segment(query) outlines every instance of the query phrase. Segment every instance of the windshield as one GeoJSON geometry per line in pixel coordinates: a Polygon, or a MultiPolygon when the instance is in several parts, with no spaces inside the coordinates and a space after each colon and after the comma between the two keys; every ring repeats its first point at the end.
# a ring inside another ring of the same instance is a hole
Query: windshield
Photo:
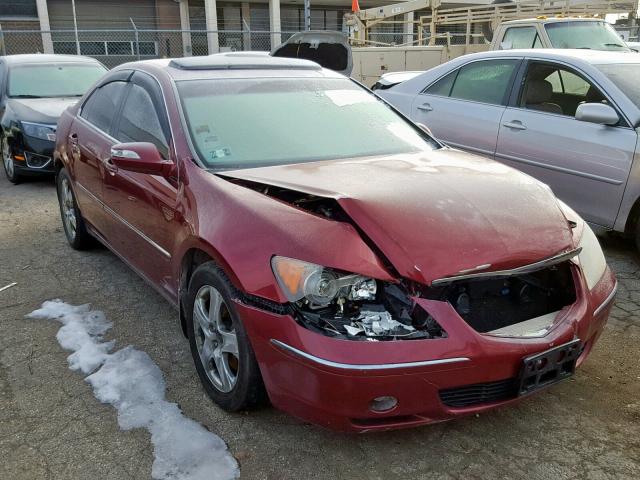
{"type": "Polygon", "coordinates": [[[640,77],[640,63],[636,64],[612,64],[596,65],[596,67],[606,75],[634,104],[640,107],[640,83],[638,80],[640,77]]]}
{"type": "Polygon", "coordinates": [[[553,48],[569,48],[602,50],[629,51],[629,49],[610,24],[604,21],[568,21],[544,24],[553,48]]]}
{"type": "Polygon", "coordinates": [[[64,97],[73,96],[82,96],[107,70],[99,64],[28,64],[12,66],[9,71],[8,96],[16,98],[64,97]]]}
{"type": "Polygon", "coordinates": [[[331,79],[308,78],[201,80],[178,82],[178,88],[190,136],[201,160],[207,167],[226,168],[245,168],[270,165],[298,163],[320,160],[416,152],[438,148],[438,144],[372,94],[345,78],[331,79]]]}

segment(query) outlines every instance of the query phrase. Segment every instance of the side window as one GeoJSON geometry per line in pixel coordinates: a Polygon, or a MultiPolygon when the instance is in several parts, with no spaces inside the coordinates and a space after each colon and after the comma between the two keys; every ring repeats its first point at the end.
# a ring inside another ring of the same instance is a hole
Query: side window
{"type": "Polygon", "coordinates": [[[575,74],[566,70],[561,70],[560,73],[562,80],[564,88],[564,93],[572,94],[575,95],[586,96],[590,88],[590,84],[582,78],[575,74]]]}
{"type": "Polygon", "coordinates": [[[96,89],[83,105],[80,116],[101,130],[106,133],[110,133],[111,125],[127,83],[120,81],[114,81],[96,89]]]}
{"type": "Polygon", "coordinates": [[[458,70],[455,70],[437,81],[426,89],[423,93],[440,96],[449,96],[451,92],[452,87],[457,74],[458,74],[458,70]]]}
{"type": "Polygon", "coordinates": [[[466,65],[461,68],[456,78],[450,94],[451,97],[459,99],[468,100],[490,104],[499,105],[506,105],[506,99],[508,95],[510,83],[520,59],[510,59],[508,60],[491,60],[474,62],[466,65]]]}
{"type": "Polygon", "coordinates": [[[581,76],[565,67],[548,63],[540,63],[532,62],[528,68],[525,79],[524,88],[521,94],[520,105],[524,108],[573,117],[579,105],[586,102],[607,102],[599,89],[581,76]]]}
{"type": "Polygon", "coordinates": [[[126,99],[121,115],[115,138],[122,142],[149,142],[154,144],[166,159],[168,155],[168,143],[163,131],[159,118],[150,95],[145,89],[138,85],[132,84],[131,89],[126,99]]]}
{"type": "Polygon", "coordinates": [[[506,30],[502,41],[500,45],[500,50],[519,49],[526,49],[534,47],[535,42],[538,41],[537,33],[535,27],[531,26],[524,27],[510,27],[506,30]]]}

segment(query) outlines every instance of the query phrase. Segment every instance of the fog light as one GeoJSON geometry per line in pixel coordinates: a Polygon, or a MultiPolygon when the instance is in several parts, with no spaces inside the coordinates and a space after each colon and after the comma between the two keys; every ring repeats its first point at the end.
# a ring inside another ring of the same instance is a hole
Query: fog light
{"type": "Polygon", "coordinates": [[[370,403],[370,410],[377,412],[383,412],[388,411],[396,407],[398,402],[396,398],[392,396],[383,396],[373,399],[370,403]]]}

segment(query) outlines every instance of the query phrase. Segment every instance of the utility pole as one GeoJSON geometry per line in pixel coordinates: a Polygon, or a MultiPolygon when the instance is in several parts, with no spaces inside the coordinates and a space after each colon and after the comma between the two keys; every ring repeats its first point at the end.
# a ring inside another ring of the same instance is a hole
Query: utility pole
{"type": "Polygon", "coordinates": [[[77,55],[81,54],[79,38],[78,33],[77,19],[76,12],[75,0],[71,0],[72,6],[72,10],[75,36],[76,50],[77,55]]]}
{"type": "Polygon", "coordinates": [[[311,26],[310,5],[310,0],[304,0],[304,30],[308,31],[311,30],[311,26]]]}

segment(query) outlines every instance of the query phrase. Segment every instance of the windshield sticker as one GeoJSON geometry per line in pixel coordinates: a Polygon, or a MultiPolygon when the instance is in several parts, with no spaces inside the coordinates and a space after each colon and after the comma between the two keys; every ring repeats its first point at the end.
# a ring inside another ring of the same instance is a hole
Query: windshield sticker
{"type": "Polygon", "coordinates": [[[229,148],[219,148],[221,149],[217,149],[210,152],[210,160],[214,160],[222,158],[229,156],[231,156],[231,152],[229,148]]]}

